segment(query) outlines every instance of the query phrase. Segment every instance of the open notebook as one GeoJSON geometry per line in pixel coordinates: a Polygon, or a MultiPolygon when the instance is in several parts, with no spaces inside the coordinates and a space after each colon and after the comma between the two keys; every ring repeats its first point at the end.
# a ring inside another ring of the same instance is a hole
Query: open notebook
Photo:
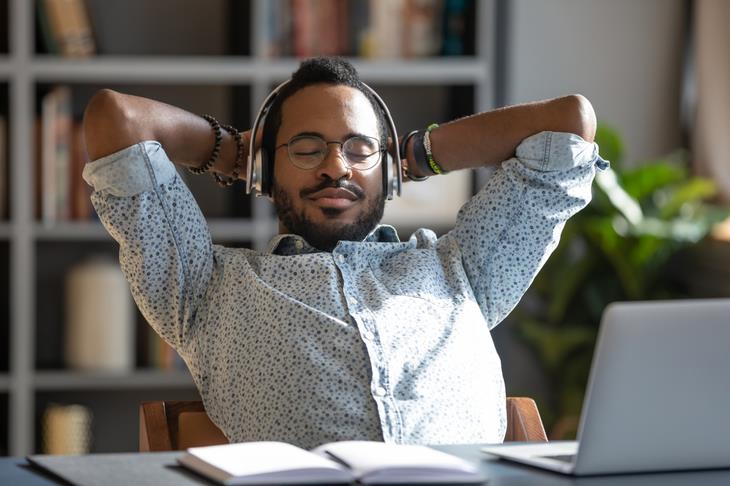
{"type": "Polygon", "coordinates": [[[360,441],[342,441],[323,445],[310,452],[292,445],[280,442],[253,442],[191,448],[178,460],[181,464],[211,479],[227,485],[268,484],[346,484],[357,480],[363,484],[434,483],[481,483],[484,479],[476,466],[457,457],[424,446],[388,444],[380,442],[360,441]]]}

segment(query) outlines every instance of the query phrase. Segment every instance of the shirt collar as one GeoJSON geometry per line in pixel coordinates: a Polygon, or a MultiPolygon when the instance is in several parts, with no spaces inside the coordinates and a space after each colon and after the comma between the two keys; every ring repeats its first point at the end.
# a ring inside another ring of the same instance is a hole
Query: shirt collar
{"type": "MultiPolygon", "coordinates": [[[[281,234],[272,238],[268,244],[266,252],[272,254],[286,256],[301,254],[314,253],[320,251],[313,247],[304,239],[301,236],[293,234],[281,234]]],[[[375,229],[368,234],[363,240],[363,242],[397,243],[401,242],[394,227],[389,225],[378,225],[375,229]]]]}

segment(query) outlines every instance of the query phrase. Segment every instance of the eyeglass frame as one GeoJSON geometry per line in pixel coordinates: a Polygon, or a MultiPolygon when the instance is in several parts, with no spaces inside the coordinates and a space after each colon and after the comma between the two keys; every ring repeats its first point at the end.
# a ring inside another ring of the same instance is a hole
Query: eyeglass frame
{"type": "Polygon", "coordinates": [[[314,170],[320,167],[329,155],[330,151],[329,144],[338,144],[340,147],[340,152],[344,161],[349,169],[361,171],[369,170],[377,166],[383,159],[383,154],[387,152],[387,148],[384,146],[379,138],[369,136],[360,134],[354,134],[343,141],[328,141],[318,134],[310,133],[303,133],[291,137],[288,142],[281,144],[273,149],[276,151],[283,147],[287,147],[287,155],[291,163],[296,167],[302,170],[314,170]],[[297,140],[306,138],[313,139],[317,139],[325,143],[327,150],[318,164],[312,167],[305,168],[298,165],[294,161],[289,149],[290,145],[297,140]],[[378,160],[368,167],[362,168],[354,167],[343,150],[344,145],[354,138],[375,140],[378,145],[378,149],[367,157],[379,154],[378,160]]]}

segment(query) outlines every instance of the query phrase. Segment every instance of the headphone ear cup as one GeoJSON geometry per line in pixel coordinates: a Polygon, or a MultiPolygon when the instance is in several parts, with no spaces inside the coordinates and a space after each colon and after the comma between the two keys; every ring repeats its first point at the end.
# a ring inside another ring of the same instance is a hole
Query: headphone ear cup
{"type": "Polygon", "coordinates": [[[390,152],[386,152],[385,165],[383,173],[384,189],[384,194],[388,200],[393,199],[393,158],[390,152]]]}
{"type": "Polygon", "coordinates": [[[258,150],[258,158],[261,169],[261,192],[263,196],[271,196],[272,189],[272,185],[271,162],[267,152],[263,149],[258,150]]]}
{"type": "Polygon", "coordinates": [[[262,162],[262,150],[258,149],[255,154],[253,164],[254,162],[254,183],[256,191],[258,195],[264,195],[265,185],[264,187],[265,182],[264,165],[262,162]]]}

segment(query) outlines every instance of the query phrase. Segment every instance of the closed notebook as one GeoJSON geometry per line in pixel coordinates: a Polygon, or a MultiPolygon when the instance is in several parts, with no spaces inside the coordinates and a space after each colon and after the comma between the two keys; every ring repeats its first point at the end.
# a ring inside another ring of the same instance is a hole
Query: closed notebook
{"type": "Polygon", "coordinates": [[[345,441],[322,445],[310,452],[289,444],[278,442],[253,442],[195,448],[191,448],[178,460],[181,464],[220,483],[228,485],[266,484],[347,484],[356,480],[363,484],[436,483],[478,483],[484,479],[474,465],[454,456],[422,446],[388,444],[380,442],[358,441],[345,441]]]}

